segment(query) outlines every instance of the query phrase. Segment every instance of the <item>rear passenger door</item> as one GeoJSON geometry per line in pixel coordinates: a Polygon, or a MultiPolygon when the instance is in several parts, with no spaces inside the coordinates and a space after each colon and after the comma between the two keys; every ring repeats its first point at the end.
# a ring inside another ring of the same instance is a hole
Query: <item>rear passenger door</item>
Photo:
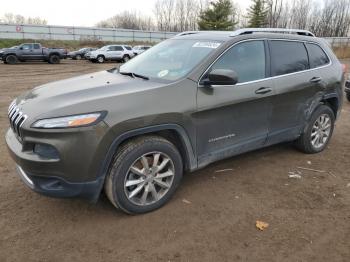
{"type": "Polygon", "coordinates": [[[324,85],[319,71],[310,67],[307,44],[299,41],[279,40],[269,40],[269,44],[271,59],[271,75],[273,78],[276,93],[273,99],[273,107],[271,119],[271,124],[269,128],[269,134],[268,143],[272,144],[296,138],[300,134],[305,122],[307,114],[315,97],[324,90],[324,85]]]}
{"type": "Polygon", "coordinates": [[[42,59],[43,53],[42,55],[42,50],[40,44],[33,44],[33,48],[32,55],[33,59],[42,59]]]}

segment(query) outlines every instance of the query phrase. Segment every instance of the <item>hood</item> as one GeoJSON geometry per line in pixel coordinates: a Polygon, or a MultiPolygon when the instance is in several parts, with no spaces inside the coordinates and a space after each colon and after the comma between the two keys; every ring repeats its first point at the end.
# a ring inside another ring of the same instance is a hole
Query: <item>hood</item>
{"type": "Polygon", "coordinates": [[[2,48],[4,49],[0,49],[1,52],[13,51],[17,49],[18,48],[2,48]]]}
{"type": "Polygon", "coordinates": [[[107,71],[103,71],[94,73],[42,85],[20,96],[16,99],[16,103],[23,112],[28,115],[28,118],[34,120],[43,118],[60,116],[106,110],[106,106],[107,100],[109,104],[117,99],[122,100],[122,96],[162,86],[163,84],[122,75],[115,73],[111,73],[107,71]]]}

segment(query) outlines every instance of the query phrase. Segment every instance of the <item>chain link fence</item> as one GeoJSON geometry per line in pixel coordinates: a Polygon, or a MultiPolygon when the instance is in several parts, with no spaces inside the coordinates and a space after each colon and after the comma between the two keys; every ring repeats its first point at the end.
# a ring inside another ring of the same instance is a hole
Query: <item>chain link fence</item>
{"type": "Polygon", "coordinates": [[[0,39],[22,39],[45,40],[56,40],[79,41],[93,41],[116,42],[159,42],[174,36],[178,33],[172,32],[146,31],[135,30],[102,28],[84,27],[57,26],[39,25],[22,25],[0,24],[0,39]]]}
{"type": "MultiPolygon", "coordinates": [[[[0,39],[21,39],[44,40],[57,40],[80,41],[88,41],[119,42],[151,42],[156,43],[172,37],[176,35],[176,32],[144,31],[138,30],[116,29],[106,28],[84,27],[37,25],[21,25],[1,24],[0,22],[0,39]]],[[[335,51],[339,58],[350,58],[350,37],[328,37],[325,38],[335,51]]]]}

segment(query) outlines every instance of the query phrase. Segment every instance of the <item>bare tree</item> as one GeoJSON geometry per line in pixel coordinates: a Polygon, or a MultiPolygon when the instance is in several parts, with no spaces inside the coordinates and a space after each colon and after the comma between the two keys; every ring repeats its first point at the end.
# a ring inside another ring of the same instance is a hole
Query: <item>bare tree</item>
{"type": "Polygon", "coordinates": [[[153,23],[151,18],[143,15],[141,13],[134,11],[124,11],[112,17],[102,21],[96,24],[96,26],[106,28],[121,28],[125,29],[144,30],[149,30],[153,29],[153,23]]]}
{"type": "Polygon", "coordinates": [[[6,13],[0,18],[0,22],[2,23],[11,24],[24,24],[43,25],[47,25],[47,20],[43,19],[39,17],[25,17],[21,15],[10,13],[6,13]]]}
{"type": "Polygon", "coordinates": [[[283,5],[287,3],[283,0],[268,0],[267,3],[268,8],[267,23],[268,27],[279,27],[282,19],[282,12],[284,7],[285,6],[283,5]]]}

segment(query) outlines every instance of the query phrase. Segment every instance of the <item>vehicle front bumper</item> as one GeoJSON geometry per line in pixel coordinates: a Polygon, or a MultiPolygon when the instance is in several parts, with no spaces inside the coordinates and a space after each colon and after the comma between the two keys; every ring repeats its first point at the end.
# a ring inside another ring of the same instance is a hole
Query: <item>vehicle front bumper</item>
{"type": "Polygon", "coordinates": [[[38,193],[48,196],[61,198],[80,197],[88,199],[92,201],[96,201],[98,197],[101,186],[103,182],[102,178],[96,180],[91,182],[79,183],[71,183],[61,178],[57,177],[46,177],[34,176],[25,172],[20,165],[16,165],[17,172],[21,179],[29,188],[38,193]]]}
{"type": "Polygon", "coordinates": [[[6,143],[10,154],[12,158],[16,163],[18,173],[25,184],[34,191],[52,197],[80,197],[95,201],[97,200],[103,185],[105,175],[100,172],[102,163],[106,154],[104,146],[108,144],[104,142],[107,126],[102,122],[96,126],[85,128],[87,130],[47,133],[45,131],[28,133],[28,134],[21,143],[13,130],[9,129],[6,134],[6,143]],[[57,154],[54,158],[51,153],[46,156],[37,152],[32,145],[36,144],[47,145],[57,150],[57,154]]]}

